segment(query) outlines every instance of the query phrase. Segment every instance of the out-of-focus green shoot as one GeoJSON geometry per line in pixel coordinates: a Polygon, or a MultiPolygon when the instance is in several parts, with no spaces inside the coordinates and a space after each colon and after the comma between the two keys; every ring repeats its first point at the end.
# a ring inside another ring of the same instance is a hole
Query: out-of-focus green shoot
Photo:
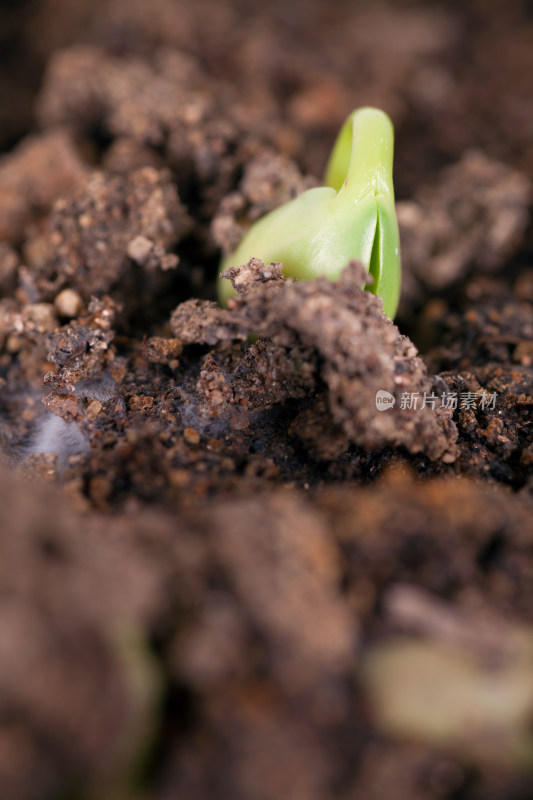
{"type": "MultiPolygon", "coordinates": [[[[351,259],[363,261],[374,281],[365,287],[382,298],[384,312],[392,319],[398,306],[401,280],[401,268],[398,227],[395,210],[392,175],[394,131],[389,117],[379,109],[366,107],[354,111],[344,123],[334,147],[325,174],[325,186],[308,190],[254,223],[234,252],[222,260],[222,269],[247,263],[254,256],[265,262],[283,262],[284,275],[307,281],[321,274],[335,280],[351,259]]],[[[234,292],[229,280],[219,278],[219,299],[223,305],[234,292]]]]}

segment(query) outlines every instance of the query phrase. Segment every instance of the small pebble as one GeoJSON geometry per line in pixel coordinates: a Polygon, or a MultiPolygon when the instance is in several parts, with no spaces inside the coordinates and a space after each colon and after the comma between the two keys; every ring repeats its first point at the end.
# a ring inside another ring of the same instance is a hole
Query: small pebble
{"type": "Polygon", "coordinates": [[[183,436],[185,440],[188,444],[194,445],[198,445],[200,441],[200,436],[198,432],[188,426],[183,432],[183,436]]]}
{"type": "Polygon", "coordinates": [[[56,296],[54,303],[59,314],[64,317],[75,317],[79,312],[82,306],[82,301],[80,295],[75,291],[71,289],[65,289],[56,296]]]}
{"type": "Polygon", "coordinates": [[[145,236],[139,235],[129,242],[127,249],[127,254],[133,261],[139,265],[143,265],[146,261],[153,247],[153,242],[145,236]]]}

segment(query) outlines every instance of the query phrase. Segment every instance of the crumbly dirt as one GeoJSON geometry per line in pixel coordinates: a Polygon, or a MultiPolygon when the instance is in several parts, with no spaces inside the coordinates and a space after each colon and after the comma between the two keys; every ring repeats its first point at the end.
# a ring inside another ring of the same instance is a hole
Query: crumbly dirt
{"type": "Polygon", "coordinates": [[[0,799],[273,800],[530,800],[533,763],[533,433],[533,233],[531,223],[533,153],[531,10],[526,0],[471,0],[458,6],[421,2],[327,4],[321,0],[262,3],[155,0],[26,0],[0,10],[0,505],[0,799]],[[336,132],[350,110],[365,103],[384,107],[396,128],[395,180],[404,270],[402,302],[394,324],[382,314],[380,299],[361,289],[367,277],[361,263],[348,263],[338,281],[295,282],[258,258],[225,271],[237,292],[224,310],[215,302],[218,267],[256,218],[317,184],[336,132]]]}
{"type": "MultiPolygon", "coordinates": [[[[297,398],[312,397],[311,407],[304,410],[305,422],[297,416],[291,427],[301,441],[310,443],[316,457],[336,457],[356,443],[368,450],[377,450],[384,447],[404,448],[412,453],[425,452],[432,458],[451,463],[455,460],[457,431],[448,410],[427,405],[423,409],[401,408],[402,392],[430,395],[435,387],[410,340],[403,337],[381,310],[381,301],[361,288],[369,277],[360,263],[352,261],[335,284],[324,278],[298,283],[282,281],[282,265],[266,265],[254,258],[245,267],[228,269],[222,276],[230,280],[239,297],[230,299],[228,310],[219,309],[211,303],[184,302],[172,315],[171,324],[175,336],[185,343],[215,344],[226,339],[245,338],[252,332],[268,339],[274,347],[274,353],[260,352],[259,370],[270,382],[266,392],[261,392],[259,405],[248,402],[240,386],[220,386],[221,394],[210,393],[206,400],[222,419],[227,413],[227,403],[243,406],[250,412],[280,403],[292,396],[297,398]],[[331,431],[316,437],[317,427],[313,422],[313,406],[318,417],[325,412],[332,427],[337,428],[334,453],[330,439],[331,431]],[[375,406],[378,391],[388,392],[394,399],[395,406],[385,415],[375,406]],[[277,386],[282,386],[280,394],[276,395],[277,386]]],[[[238,364],[235,373],[238,381],[242,374],[242,366],[238,364]]]]}

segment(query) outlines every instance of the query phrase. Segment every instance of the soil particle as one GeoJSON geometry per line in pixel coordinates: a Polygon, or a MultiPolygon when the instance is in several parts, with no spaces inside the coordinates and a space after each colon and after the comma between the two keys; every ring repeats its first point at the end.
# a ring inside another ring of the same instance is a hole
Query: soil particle
{"type": "Polygon", "coordinates": [[[100,378],[106,368],[114,362],[114,352],[110,345],[114,337],[112,326],[118,306],[107,296],[101,301],[94,299],[88,306],[89,314],[58,330],[50,337],[48,359],[52,363],[58,366],[57,373],[49,373],[45,378],[45,383],[60,388],[78,383],[82,378],[100,378]]]}
{"type": "Polygon", "coordinates": [[[60,316],[69,318],[76,317],[82,306],[82,300],[79,294],[75,291],[71,289],[64,289],[55,297],[55,305],[60,316]]]}

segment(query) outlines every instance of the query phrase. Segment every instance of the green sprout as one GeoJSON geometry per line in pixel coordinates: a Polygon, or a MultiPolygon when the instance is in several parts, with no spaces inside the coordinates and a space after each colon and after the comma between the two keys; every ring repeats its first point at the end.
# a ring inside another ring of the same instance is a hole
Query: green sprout
{"type": "MultiPolygon", "coordinates": [[[[399,235],[395,209],[392,175],[394,130],[389,118],[382,110],[366,107],[353,111],[344,124],[333,149],[325,174],[326,186],[311,189],[269,213],[252,225],[235,251],[222,260],[222,270],[247,263],[254,256],[265,262],[283,262],[285,276],[307,281],[322,274],[335,281],[351,259],[362,261],[374,280],[364,287],[382,298],[384,312],[392,319],[398,306],[401,278],[399,235]]],[[[220,301],[223,306],[234,292],[229,281],[219,278],[218,288],[220,301]]]]}

